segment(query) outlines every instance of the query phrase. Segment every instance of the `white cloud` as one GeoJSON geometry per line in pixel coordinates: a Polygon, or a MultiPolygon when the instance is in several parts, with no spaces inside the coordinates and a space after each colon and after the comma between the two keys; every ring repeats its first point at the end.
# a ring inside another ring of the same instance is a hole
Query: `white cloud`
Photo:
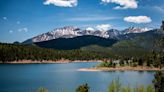
{"type": "Polygon", "coordinates": [[[105,4],[110,3],[114,3],[120,5],[115,7],[113,8],[115,9],[129,9],[127,8],[136,9],[138,7],[138,3],[137,0],[100,0],[103,1],[101,2],[105,4]]]}
{"type": "Polygon", "coordinates": [[[4,21],[5,20],[9,19],[7,17],[3,17],[4,21]]]}
{"type": "Polygon", "coordinates": [[[101,21],[108,20],[117,19],[117,17],[108,17],[102,16],[100,17],[85,17],[73,18],[67,19],[65,20],[72,21],[101,21]]]}
{"type": "Polygon", "coordinates": [[[102,31],[107,31],[108,30],[113,26],[109,24],[100,24],[102,25],[98,25],[97,24],[96,29],[102,31]]]}
{"type": "Polygon", "coordinates": [[[47,5],[48,5],[52,4],[56,6],[63,7],[73,7],[77,6],[78,2],[77,0],[47,0],[42,4],[47,5]]]}
{"type": "Polygon", "coordinates": [[[28,32],[28,28],[21,28],[17,30],[20,32],[28,32]]]}
{"type": "Polygon", "coordinates": [[[129,17],[125,17],[124,20],[124,21],[129,22],[136,23],[140,24],[138,23],[149,23],[153,20],[149,17],[145,16],[127,16],[129,17]]]}
{"type": "Polygon", "coordinates": [[[12,34],[13,32],[13,30],[10,30],[9,33],[12,34]]]}

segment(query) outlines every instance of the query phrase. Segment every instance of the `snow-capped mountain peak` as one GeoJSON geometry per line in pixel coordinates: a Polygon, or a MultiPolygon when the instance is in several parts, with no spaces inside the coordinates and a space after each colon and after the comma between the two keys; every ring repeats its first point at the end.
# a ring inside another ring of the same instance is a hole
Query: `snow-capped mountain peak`
{"type": "Polygon", "coordinates": [[[57,28],[52,31],[42,34],[33,38],[32,39],[33,42],[38,42],[50,40],[58,38],[63,38],[61,37],[66,38],[71,38],[77,36],[79,36],[78,31],[79,30],[81,30],[79,28],[71,26],[67,26],[62,28],[57,28]]]}
{"type": "Polygon", "coordinates": [[[94,31],[96,30],[92,27],[87,27],[86,30],[93,31],[94,31]]]}
{"type": "Polygon", "coordinates": [[[124,34],[135,33],[140,33],[149,31],[151,29],[147,28],[135,27],[130,27],[128,28],[124,30],[123,29],[124,34]]]}

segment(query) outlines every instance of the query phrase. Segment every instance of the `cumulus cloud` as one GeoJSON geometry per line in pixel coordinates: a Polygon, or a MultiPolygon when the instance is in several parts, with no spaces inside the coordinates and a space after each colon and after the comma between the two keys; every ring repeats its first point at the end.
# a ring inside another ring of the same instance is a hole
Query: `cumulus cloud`
{"type": "Polygon", "coordinates": [[[19,31],[17,32],[28,32],[28,28],[21,28],[17,30],[19,31]]]}
{"type": "Polygon", "coordinates": [[[113,8],[115,9],[128,9],[129,8],[134,9],[138,7],[138,3],[137,0],[101,0],[103,4],[104,3],[105,4],[110,3],[114,3],[120,5],[115,7],[113,8]]]}
{"type": "Polygon", "coordinates": [[[56,6],[63,7],[73,7],[77,6],[78,1],[76,0],[47,0],[42,4],[47,5],[48,5],[52,4],[56,6]]]}
{"type": "Polygon", "coordinates": [[[125,17],[124,20],[124,21],[129,22],[136,23],[140,24],[138,23],[149,23],[153,20],[149,17],[147,16],[127,16],[129,17],[125,17]]]}
{"type": "Polygon", "coordinates": [[[96,29],[102,31],[107,31],[108,30],[113,26],[109,24],[100,24],[102,25],[98,25],[97,24],[96,29]]]}

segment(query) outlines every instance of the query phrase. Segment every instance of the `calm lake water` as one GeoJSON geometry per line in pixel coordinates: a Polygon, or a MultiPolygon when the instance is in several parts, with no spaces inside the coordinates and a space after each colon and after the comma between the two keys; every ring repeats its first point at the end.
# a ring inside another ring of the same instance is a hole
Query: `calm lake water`
{"type": "Polygon", "coordinates": [[[130,85],[134,87],[138,85],[143,85],[148,86],[146,85],[152,84],[152,81],[154,77],[154,72],[147,72],[127,71],[123,72],[119,71],[111,72],[87,72],[77,71],[77,69],[81,68],[85,68],[94,66],[98,64],[98,62],[92,62],[90,63],[78,63],[58,64],[13,64],[15,65],[7,64],[1,64],[0,67],[0,92],[34,92],[37,88],[41,87],[45,87],[46,88],[51,92],[64,92],[62,91],[66,90],[69,92],[76,92],[74,91],[80,84],[87,83],[88,83],[90,87],[91,92],[106,92],[108,86],[111,82],[113,79],[120,78],[122,84],[125,85],[130,85]]]}

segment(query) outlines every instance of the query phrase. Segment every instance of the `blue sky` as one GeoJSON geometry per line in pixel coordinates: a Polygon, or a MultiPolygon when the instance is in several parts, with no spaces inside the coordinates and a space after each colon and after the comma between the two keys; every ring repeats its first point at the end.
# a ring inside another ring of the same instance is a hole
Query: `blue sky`
{"type": "Polygon", "coordinates": [[[0,34],[1,34],[0,38],[0,42],[11,42],[18,41],[22,42],[23,41],[39,34],[47,32],[52,30],[55,28],[66,26],[75,26],[84,28],[90,26],[94,26],[103,24],[107,24],[112,26],[112,28],[119,29],[123,29],[132,26],[142,27],[146,27],[159,28],[161,24],[161,21],[164,20],[164,0],[69,0],[65,1],[61,0],[0,0],[0,34]]]}

